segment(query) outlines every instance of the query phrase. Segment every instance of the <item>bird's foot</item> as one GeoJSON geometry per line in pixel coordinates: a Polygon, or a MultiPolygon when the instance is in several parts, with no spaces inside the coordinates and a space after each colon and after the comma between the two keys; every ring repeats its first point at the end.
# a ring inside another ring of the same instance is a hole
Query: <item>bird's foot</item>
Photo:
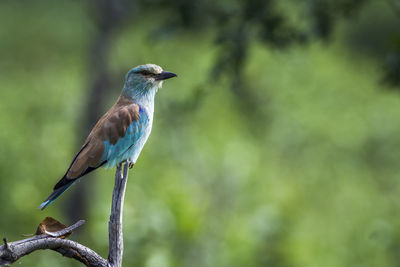
{"type": "Polygon", "coordinates": [[[135,164],[131,162],[128,162],[128,166],[130,170],[131,169],[133,168],[135,164]]]}

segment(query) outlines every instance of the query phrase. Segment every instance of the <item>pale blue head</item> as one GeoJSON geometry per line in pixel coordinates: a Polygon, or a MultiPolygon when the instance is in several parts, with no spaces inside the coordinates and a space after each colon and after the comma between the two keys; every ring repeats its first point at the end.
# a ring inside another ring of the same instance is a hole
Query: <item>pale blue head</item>
{"type": "Polygon", "coordinates": [[[153,96],[162,85],[163,81],[170,78],[178,76],[176,74],[171,72],[165,71],[159,66],[154,64],[148,64],[144,65],[140,65],[132,69],[128,72],[126,76],[126,80],[123,91],[123,95],[136,99],[142,97],[153,96]]]}

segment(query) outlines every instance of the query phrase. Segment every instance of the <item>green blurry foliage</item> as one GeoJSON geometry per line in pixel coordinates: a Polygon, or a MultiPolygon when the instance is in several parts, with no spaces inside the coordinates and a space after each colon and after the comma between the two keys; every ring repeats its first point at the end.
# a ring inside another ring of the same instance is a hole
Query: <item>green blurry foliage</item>
{"type": "MultiPolygon", "coordinates": [[[[153,132],[129,178],[124,212],[125,266],[251,266],[293,267],[298,266],[397,266],[400,240],[399,193],[400,128],[397,121],[400,116],[400,98],[381,78],[388,74],[382,68],[382,59],[389,50],[384,47],[379,54],[366,52],[351,38],[367,29],[365,23],[383,16],[382,28],[389,27],[385,21],[398,21],[398,17],[388,6],[367,1],[327,1],[328,10],[319,8],[326,1],[309,1],[305,4],[271,1],[175,1],[170,4],[165,1],[135,1],[127,25],[115,36],[110,55],[110,71],[118,77],[107,93],[105,110],[112,104],[122,88],[124,74],[131,66],[152,62],[177,73],[179,78],[167,82],[157,95],[153,132]],[[330,26],[310,27],[317,19],[301,10],[325,12],[335,17],[330,26]],[[351,19],[346,10],[356,13],[351,19]]],[[[20,234],[31,231],[45,216],[53,216],[69,226],[60,208],[68,197],[69,191],[42,213],[37,207],[65,170],[84,137],[77,135],[87,100],[88,52],[95,25],[88,15],[88,4],[76,1],[19,1],[1,1],[0,6],[0,85],[0,149],[0,168],[1,234],[11,240],[21,239],[20,234]]],[[[106,256],[108,243],[107,225],[115,170],[97,170],[97,175],[74,185],[73,190],[82,183],[90,183],[89,199],[90,211],[81,230],[86,233],[85,238],[78,232],[70,236],[106,256]]],[[[20,260],[20,266],[79,266],[75,262],[48,251],[39,251],[20,260]]],[[[369,40],[366,32],[357,40],[369,40]]]]}

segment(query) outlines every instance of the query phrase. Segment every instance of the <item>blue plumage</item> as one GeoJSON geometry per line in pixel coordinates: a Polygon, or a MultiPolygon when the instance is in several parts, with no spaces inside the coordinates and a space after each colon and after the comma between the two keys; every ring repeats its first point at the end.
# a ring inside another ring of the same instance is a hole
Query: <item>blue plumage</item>
{"type": "Polygon", "coordinates": [[[151,124],[152,118],[150,117],[152,114],[144,108],[141,107],[139,113],[139,119],[137,122],[133,122],[127,129],[124,137],[118,139],[117,143],[115,145],[111,145],[109,141],[104,141],[105,148],[102,156],[102,160],[106,160],[107,162],[105,165],[106,168],[110,168],[114,167],[121,162],[127,160],[130,162],[135,163],[146,141],[150,134],[151,130],[151,124]]]}
{"type": "Polygon", "coordinates": [[[39,207],[43,209],[50,204],[73,184],[78,179],[88,173],[104,165],[106,168],[113,167],[123,162],[127,162],[135,164],[144,145],[149,137],[152,127],[154,108],[154,100],[156,92],[162,85],[163,80],[177,76],[176,74],[164,71],[159,66],[151,64],[139,66],[128,72],[123,90],[121,95],[114,106],[102,117],[92,130],[81,149],[76,155],[66,173],[63,177],[55,186],[53,191],[50,195],[39,207]]]}
{"type": "Polygon", "coordinates": [[[49,196],[39,207],[42,210],[52,203],[57,198],[69,188],[76,180],[71,180],[70,183],[67,184],[59,188],[54,190],[49,196]]]}

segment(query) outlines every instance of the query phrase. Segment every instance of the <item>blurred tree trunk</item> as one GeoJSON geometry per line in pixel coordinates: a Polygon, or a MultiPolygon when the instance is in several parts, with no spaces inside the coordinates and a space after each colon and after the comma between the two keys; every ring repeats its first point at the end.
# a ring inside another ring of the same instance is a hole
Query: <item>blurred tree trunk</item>
{"type": "MultiPolygon", "coordinates": [[[[78,140],[82,143],[94,125],[102,115],[105,102],[106,90],[110,87],[111,75],[109,69],[109,56],[113,42],[127,17],[131,15],[134,1],[118,0],[92,0],[88,6],[88,11],[93,19],[97,31],[94,35],[88,51],[88,94],[86,99],[86,103],[82,118],[82,125],[78,140]]],[[[92,177],[81,183],[75,187],[65,208],[68,217],[70,221],[75,221],[81,218],[87,217],[89,205],[89,185],[94,182],[92,177]]]]}

